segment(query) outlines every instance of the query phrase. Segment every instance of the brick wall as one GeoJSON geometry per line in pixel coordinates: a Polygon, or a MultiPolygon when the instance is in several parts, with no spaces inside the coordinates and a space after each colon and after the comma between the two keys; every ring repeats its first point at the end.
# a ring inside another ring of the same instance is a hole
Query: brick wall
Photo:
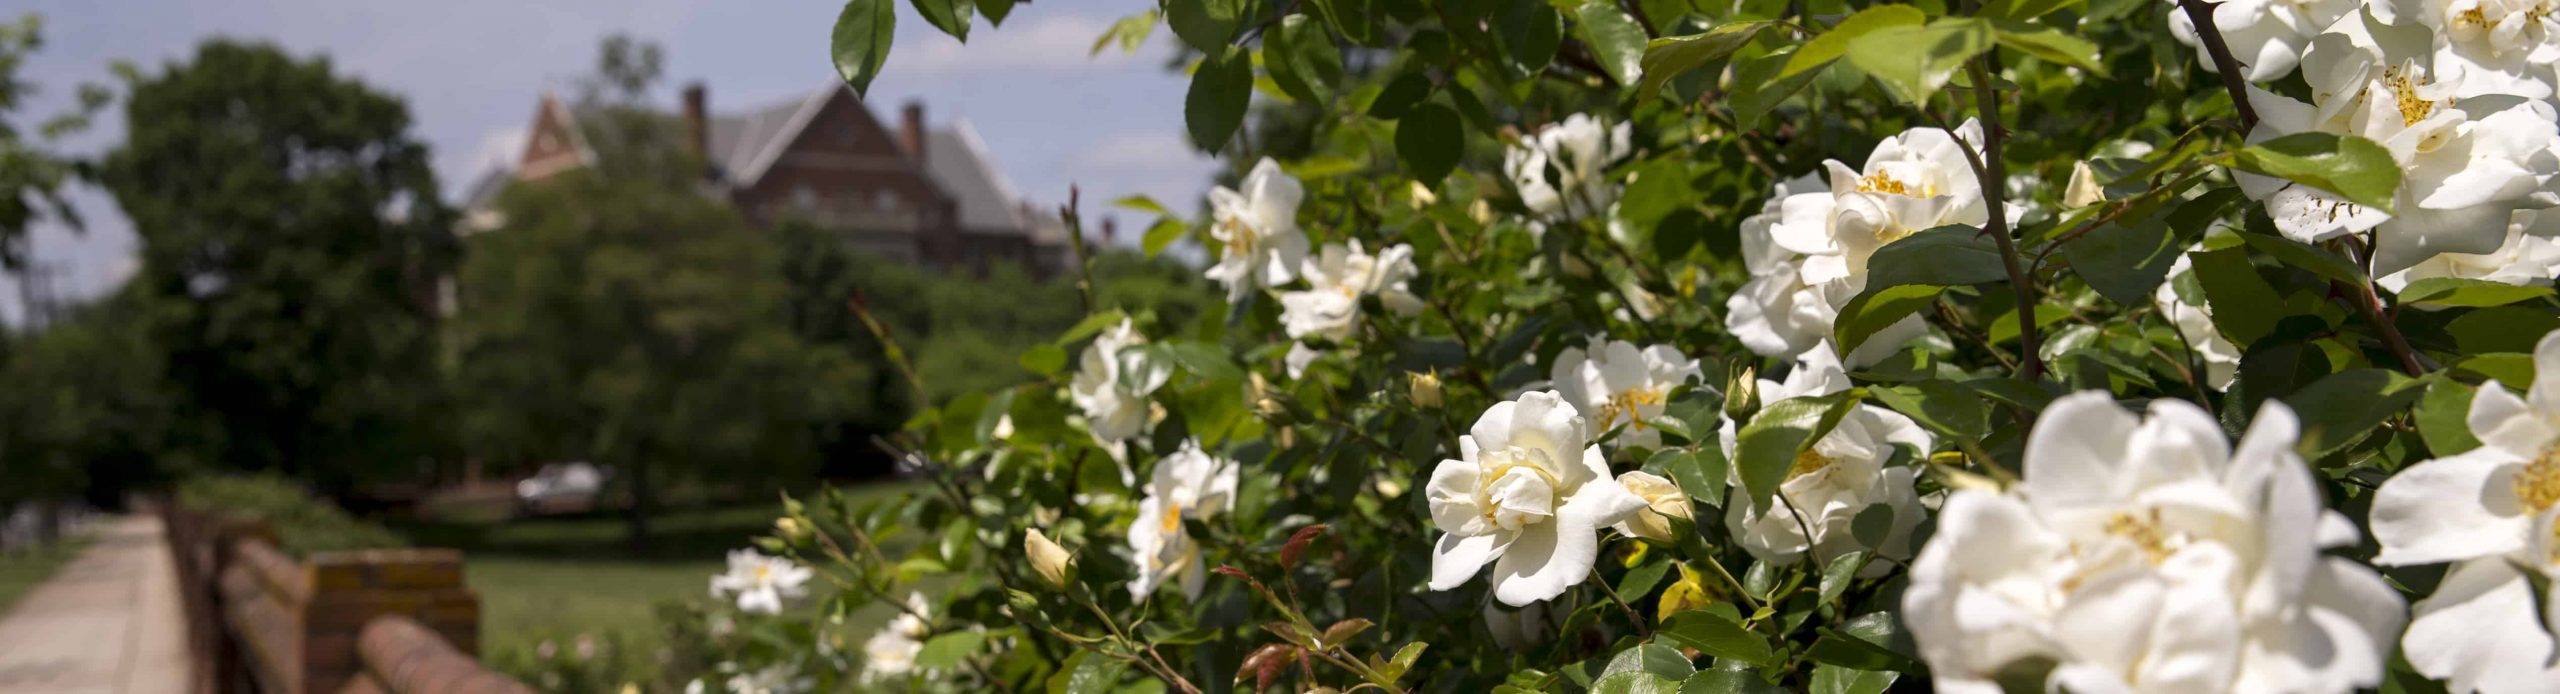
{"type": "Polygon", "coordinates": [[[279,551],[261,527],[227,522],[214,515],[171,509],[165,512],[189,605],[191,635],[200,635],[198,691],[256,691],[277,694],[326,694],[344,692],[531,692],[520,683],[486,669],[476,660],[479,640],[478,598],[464,585],[461,552],[435,549],[378,550],[319,553],[299,562],[279,551]]]}

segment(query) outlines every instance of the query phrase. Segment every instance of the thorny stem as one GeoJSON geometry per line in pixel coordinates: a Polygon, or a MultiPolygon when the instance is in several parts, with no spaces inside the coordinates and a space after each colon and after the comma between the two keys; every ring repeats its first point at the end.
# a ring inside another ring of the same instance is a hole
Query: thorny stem
{"type": "Polygon", "coordinates": [[[1094,284],[1091,273],[1091,258],[1086,246],[1080,217],[1080,188],[1071,185],[1069,202],[1060,209],[1062,219],[1068,229],[1069,244],[1075,256],[1079,276],[1077,283],[1085,314],[1090,315],[1095,312],[1094,284]]]}
{"type": "Polygon", "coordinates": [[[863,293],[857,291],[848,303],[850,308],[869,332],[880,342],[884,354],[893,364],[913,391],[915,407],[925,407],[931,403],[929,392],[921,378],[885,325],[876,319],[869,310],[863,293]]]}
{"type": "Polygon", "coordinates": [[[2045,372],[2035,320],[2035,288],[2031,283],[2008,227],[2005,204],[2004,174],[2001,150],[2005,132],[1999,117],[1998,96],[1991,82],[1996,53],[1986,53],[1982,59],[1967,64],[1983,127],[1982,153],[1977,154],[1972,147],[1960,147],[1975,172],[1989,209],[1986,232],[1995,240],[2017,303],[2020,334],[2020,378],[2034,382],[2045,372]]]}
{"type": "Polygon", "coordinates": [[[2241,119],[2244,132],[2259,123],[2248,98],[2246,77],[2242,74],[2242,67],[2233,56],[2212,17],[2213,11],[2221,3],[2202,0],[2177,0],[2177,5],[2190,21],[2199,40],[2206,50],[2228,92],[2241,119]]]}
{"type": "Polygon", "coordinates": [[[1599,586],[1602,590],[1627,616],[1631,623],[1635,625],[1641,635],[1649,639],[1652,635],[1650,629],[1637,611],[1618,594],[1601,576],[1599,572],[1595,571],[1590,574],[1591,582],[1599,586]]]}
{"type": "MultiPolygon", "coordinates": [[[[2366,278],[2356,284],[2333,280],[2333,288],[2354,305],[2365,321],[2374,327],[2384,345],[2394,356],[2403,370],[2412,377],[2423,377],[2429,372],[2421,357],[2413,350],[2392,319],[2381,312],[2382,305],[2368,270],[2366,278]]],[[[2361,266],[2367,263],[2369,255],[2350,237],[2339,241],[2336,246],[2348,252],[2349,258],[2361,266]]]]}

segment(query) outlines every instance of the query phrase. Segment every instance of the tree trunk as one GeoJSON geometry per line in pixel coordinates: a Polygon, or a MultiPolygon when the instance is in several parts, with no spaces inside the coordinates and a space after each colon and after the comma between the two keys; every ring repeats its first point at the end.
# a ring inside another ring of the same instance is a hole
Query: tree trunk
{"type": "Polygon", "coordinates": [[[655,512],[655,490],[650,475],[650,466],[645,460],[645,456],[635,456],[630,466],[630,502],[626,508],[629,525],[629,540],[634,554],[645,554],[649,552],[651,536],[650,518],[655,512]]]}

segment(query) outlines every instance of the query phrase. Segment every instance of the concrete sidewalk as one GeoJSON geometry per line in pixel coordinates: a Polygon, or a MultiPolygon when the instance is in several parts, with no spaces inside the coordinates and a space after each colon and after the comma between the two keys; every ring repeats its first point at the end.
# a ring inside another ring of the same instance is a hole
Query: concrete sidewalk
{"type": "Polygon", "coordinates": [[[16,607],[0,617],[0,694],[51,693],[185,694],[190,667],[185,622],[171,557],[158,518],[137,515],[97,520],[88,531],[91,541],[80,556],[22,598],[16,607]]]}

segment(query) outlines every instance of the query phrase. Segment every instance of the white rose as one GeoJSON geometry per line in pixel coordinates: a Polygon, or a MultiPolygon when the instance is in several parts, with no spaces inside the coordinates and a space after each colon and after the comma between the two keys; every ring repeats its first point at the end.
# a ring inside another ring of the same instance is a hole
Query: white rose
{"type": "MultiPolygon", "coordinates": [[[[1911,447],[1914,456],[1924,456],[1933,448],[1933,438],[1905,415],[1864,404],[1851,410],[1835,427],[1796,460],[1787,477],[1766,506],[1755,503],[1753,495],[1739,484],[1732,485],[1724,519],[1736,542],[1760,561],[1783,565],[1798,562],[1810,548],[1822,561],[1859,549],[1874,550],[1880,556],[1898,559],[1910,557],[1909,532],[1922,520],[1913,467],[1888,465],[1898,445],[1911,447]],[[1866,547],[1857,542],[1850,528],[1857,515],[1878,504],[1890,508],[1893,520],[1882,546],[1866,547]]],[[[1803,355],[1785,382],[1761,381],[1758,386],[1764,402],[1845,391],[1851,383],[1827,343],[1803,355]]],[[[1870,570],[1881,573],[1888,565],[1872,564],[1870,570]]],[[[1735,451],[1729,442],[1725,451],[1730,459],[1735,451]]]]}
{"type": "Polygon", "coordinates": [[[1614,209],[1619,191],[1607,181],[1607,167],[1631,153],[1631,123],[1621,122],[1609,127],[1589,114],[1575,114],[1564,120],[1523,137],[1521,142],[1507,150],[1503,169],[1521,195],[1523,204],[1543,222],[1555,223],[1595,218],[1614,209]],[[1548,179],[1552,167],[1554,179],[1548,179]]]}
{"type": "Polygon", "coordinates": [[[1670,389],[1703,375],[1697,360],[1687,358],[1671,345],[1655,345],[1639,349],[1635,344],[1596,336],[1590,342],[1593,351],[1586,353],[1582,347],[1568,347],[1557,356],[1551,373],[1555,388],[1592,429],[1588,433],[1592,439],[1620,426],[1628,427],[1618,440],[1625,445],[1652,447],[1660,444],[1659,432],[1643,421],[1662,415],[1670,389]]]}
{"type": "MultiPolygon", "coordinates": [[[[2260,82],[2278,80],[2294,70],[2313,37],[2339,18],[2352,16],[2362,4],[2354,0],[2231,0],[2217,4],[2212,14],[2214,24],[2236,62],[2243,67],[2246,80],[2260,82]]],[[[2200,43],[2189,17],[2173,4],[2167,12],[2173,36],[2181,42],[2196,48],[2199,64],[2208,73],[2219,71],[2200,43]]]]}
{"type": "Polygon", "coordinates": [[[2306,244],[2368,231],[2375,237],[2372,263],[2377,274],[2393,274],[2442,253],[2486,254],[2502,246],[2514,211],[2548,206],[2553,196],[2544,188],[2560,169],[2560,127],[2552,105],[2505,94],[2457,99],[2453,84],[2438,79],[2426,67],[2433,46],[2420,26],[2378,31],[2361,15],[2344,18],[2315,39],[2304,59],[2303,71],[2316,99],[2308,104],[2251,86],[2250,101],[2261,121],[2247,138],[2252,144],[2303,131],[2362,136],[2382,145],[2402,168],[2402,181],[2392,200],[2397,215],[2351,203],[2331,193],[2277,178],[2234,172],[2244,192],[2263,203],[2281,233],[2306,244]]]}
{"type": "Polygon", "coordinates": [[[1561,396],[1553,392],[1531,392],[1492,406],[1459,441],[1463,459],[1441,461],[1428,482],[1427,501],[1434,524],[1443,532],[1433,549],[1432,590],[1454,589],[1492,563],[1490,582],[1496,599],[1515,607],[1555,598],[1589,576],[1598,554],[1598,530],[1624,521],[1647,504],[1612,479],[1598,446],[1587,445],[1584,422],[1561,396]]]}
{"type": "Polygon", "coordinates": [[[1879,247],[1923,230],[1952,223],[1980,227],[1989,222],[1989,207],[1965,151],[1982,140],[1981,124],[1970,118],[1951,134],[1938,128],[1914,128],[1885,140],[1873,151],[1862,169],[1852,169],[1837,160],[1826,161],[1832,200],[1824,214],[1796,214],[1792,198],[1782,219],[1770,227],[1771,238],[1783,249],[1805,255],[1800,271],[1804,284],[1818,285],[1846,278],[1853,294],[1864,289],[1868,260],[1879,247]]]}
{"type": "Polygon", "coordinates": [[[1105,444],[1117,443],[1142,433],[1152,418],[1148,395],[1163,384],[1170,374],[1168,369],[1151,368],[1141,353],[1128,349],[1146,343],[1146,338],[1135,330],[1132,322],[1124,319],[1119,325],[1104,330],[1081,354],[1078,372],[1070,382],[1070,397],[1084,415],[1094,438],[1105,444]]]}
{"type": "MultiPolygon", "coordinates": [[[[1748,348],[1761,356],[1773,357],[1798,355],[1831,338],[1838,313],[1860,291],[1846,277],[1809,284],[1803,274],[1807,256],[1778,244],[1772,237],[1774,227],[1789,223],[1800,229],[1817,228],[1826,223],[1834,207],[1834,196],[1811,174],[1779,183],[1760,213],[1744,219],[1740,232],[1743,257],[1750,277],[1727,301],[1726,328],[1748,348]]],[[[1874,334],[1843,359],[1850,365],[1870,365],[1926,334],[1926,323],[1915,313],[1874,334]]]]}
{"type": "MultiPolygon", "coordinates": [[[[1362,312],[1362,296],[1376,296],[1384,307],[1401,315],[1411,315],[1421,310],[1422,303],[1406,286],[1418,273],[1412,261],[1413,249],[1405,243],[1388,247],[1372,257],[1357,240],[1352,240],[1348,245],[1328,243],[1317,256],[1306,259],[1303,270],[1309,289],[1279,293],[1282,326],[1291,338],[1321,337],[1338,343],[1352,339],[1362,312]]],[[[1290,376],[1298,377],[1318,353],[1301,345],[1294,345],[1288,359],[1290,376]]]]}
{"type": "Polygon", "coordinates": [[[2400,272],[2379,278],[2377,282],[2396,293],[2405,290],[2410,283],[2428,278],[2454,278],[2480,280],[2513,285],[2549,286],[2560,272],[2560,211],[2529,211],[2518,211],[2507,229],[2506,242],[2495,250],[2485,254],[2446,253],[2437,255],[2400,272]]]}
{"type": "Polygon", "coordinates": [[[2547,579],[2560,575],[2560,452],[2560,377],[2539,376],[2560,373],[2560,331],[2540,340],[2533,353],[2537,377],[2523,399],[2491,380],[2476,391],[2466,423],[2482,445],[2470,451],[2418,463],[2385,481],[2376,494],[2369,523],[2382,549],[2373,561],[2383,565],[2454,564],[2431,596],[2415,604],[2415,618],[2401,643],[2406,658],[2423,675],[2448,679],[2453,691],[2544,692],[2560,681],[2560,669],[2549,664],[2555,645],[2546,628],[2560,623],[2560,590],[2548,590],[2540,597],[2547,610],[2537,614],[2529,571],[2547,579]]]}
{"type": "Polygon", "coordinates": [[[2154,291],[2154,305],[2204,364],[2205,373],[2198,375],[2204,385],[2217,391],[2227,389],[2236,378],[2236,370],[2242,355],[2236,346],[2220,334],[2212,321],[2210,307],[2201,301],[2191,302],[2179,295],[2175,287],[2180,278],[2192,273],[2192,263],[2185,254],[2180,254],[2174,261],[2165,281],[2154,291]]]}
{"type": "Polygon", "coordinates": [[[2310,469],[2294,451],[2299,427],[2289,408],[2274,402],[2262,409],[2235,451],[2212,416],[2185,401],[2152,400],[2147,417],[2137,418],[2099,390],[2062,397],[2045,410],[2025,446],[2023,482],[2005,493],[1974,489],[1953,492],[1941,511],[1937,532],[1912,565],[1903,616],[1942,690],[1997,691],[1992,679],[2004,668],[2035,657],[2055,661],[2045,687],[2059,691],[2340,692],[2378,684],[2403,614],[2401,598],[2378,574],[2350,560],[2321,554],[2357,539],[2352,522],[2324,507],[2310,469]]]}
{"type": "Polygon", "coordinates": [[[1292,281],[1307,251],[1307,240],[1295,219],[1304,192],[1300,181],[1282,171],[1276,162],[1267,157],[1258,162],[1239,185],[1240,190],[1218,187],[1209,192],[1213,219],[1210,235],[1222,248],[1217,263],[1205,272],[1206,277],[1227,287],[1229,301],[1239,300],[1252,290],[1278,286],[1292,281]]]}
{"type": "Polygon", "coordinates": [[[1210,455],[1195,441],[1186,441],[1182,448],[1158,461],[1144,489],[1137,517],[1127,529],[1137,575],[1128,586],[1134,600],[1142,600],[1168,579],[1177,580],[1186,595],[1196,600],[1205,585],[1206,569],[1199,555],[1199,548],[1182,523],[1184,519],[1207,520],[1234,507],[1239,472],[1234,462],[1210,455]]]}

